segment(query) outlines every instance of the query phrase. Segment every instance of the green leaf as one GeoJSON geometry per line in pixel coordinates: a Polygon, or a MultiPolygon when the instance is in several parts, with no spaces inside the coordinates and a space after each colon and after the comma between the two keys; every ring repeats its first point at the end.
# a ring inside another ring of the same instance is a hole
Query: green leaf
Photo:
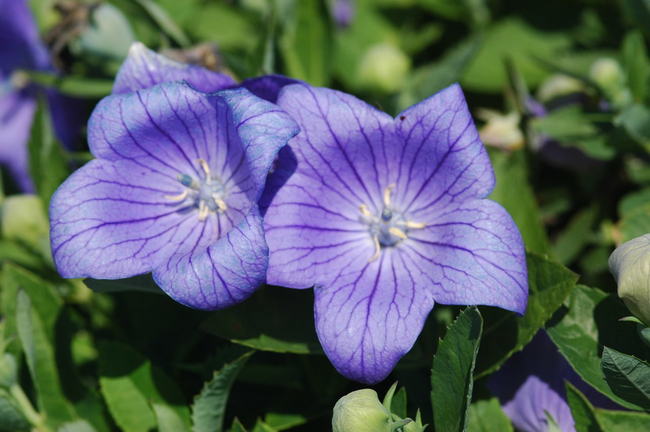
{"type": "Polygon", "coordinates": [[[630,193],[626,195],[619,201],[618,206],[618,212],[623,218],[627,214],[634,211],[638,208],[641,207],[650,201],[650,188],[645,188],[640,190],[630,193]]]}
{"type": "Polygon", "coordinates": [[[247,432],[247,430],[245,428],[238,419],[238,418],[235,417],[233,421],[233,423],[231,427],[230,432],[247,432]]]}
{"type": "Polygon", "coordinates": [[[626,74],[627,85],[631,92],[635,102],[639,103],[643,103],[646,97],[648,80],[648,72],[650,69],[650,63],[648,59],[644,38],[640,31],[634,31],[627,34],[623,42],[622,52],[623,56],[623,63],[626,74]]]}
{"type": "Polygon", "coordinates": [[[620,242],[623,243],[650,232],[650,202],[646,202],[625,213],[619,223],[620,238],[620,242]]]}
{"type": "Polygon", "coordinates": [[[544,134],[556,140],[561,144],[568,147],[576,147],[589,156],[599,159],[608,160],[614,157],[616,153],[616,149],[608,144],[607,138],[592,121],[592,120],[587,114],[583,113],[582,108],[577,106],[569,106],[552,111],[548,115],[532,118],[529,123],[533,131],[538,135],[544,134]]]}
{"type": "Polygon", "coordinates": [[[549,74],[548,70],[540,66],[538,59],[544,59],[553,60],[570,45],[570,40],[567,34],[556,32],[542,32],[530,26],[520,18],[506,18],[490,26],[486,34],[486,38],[481,49],[469,66],[467,72],[462,78],[461,83],[465,89],[482,92],[500,92],[508,83],[507,72],[503,60],[510,57],[518,67],[529,86],[536,86],[549,74]]]}
{"type": "Polygon", "coordinates": [[[165,294],[155,282],[151,274],[147,274],[143,275],[140,275],[129,278],[116,280],[98,280],[90,278],[83,279],[84,284],[88,286],[93,291],[99,293],[107,293],[127,291],[137,291],[155,294],[165,294]]]}
{"type": "Polygon", "coordinates": [[[417,4],[445,18],[453,20],[463,20],[467,15],[467,10],[464,2],[460,2],[441,0],[416,0],[417,4]]]}
{"type": "MultiPolygon", "coordinates": [[[[17,322],[17,304],[16,300],[19,290],[23,290],[27,294],[32,307],[29,315],[33,322],[33,338],[42,342],[39,346],[39,354],[34,363],[37,376],[34,380],[42,402],[41,408],[46,414],[50,410],[57,411],[51,417],[48,413],[48,420],[57,419],[71,409],[76,413],[68,421],[82,418],[90,422],[98,432],[108,432],[108,427],[104,405],[97,394],[82,383],[76,366],[72,358],[71,347],[73,334],[76,330],[55,288],[27,271],[13,265],[5,265],[2,274],[0,295],[2,295],[2,312],[5,316],[5,334],[20,334],[21,329],[17,322]],[[62,403],[67,407],[59,413],[62,403]]],[[[18,358],[22,351],[21,344],[11,344],[6,350],[18,358]]],[[[26,315],[23,309],[21,319],[25,320],[26,315]]]]}
{"type": "Polygon", "coordinates": [[[168,405],[153,402],[151,405],[158,425],[158,432],[185,432],[190,430],[186,420],[178,412],[168,405]]]}
{"type": "Polygon", "coordinates": [[[68,176],[70,172],[64,152],[59,143],[55,141],[53,129],[47,105],[44,98],[40,97],[38,101],[38,107],[35,113],[31,131],[31,137],[28,145],[29,151],[29,160],[30,173],[37,191],[43,200],[44,204],[47,208],[51,197],[55,190],[68,176]]]}
{"type": "Polygon", "coordinates": [[[528,252],[527,257],[527,265],[529,277],[529,294],[527,310],[522,318],[513,313],[496,308],[481,308],[485,323],[485,330],[483,336],[483,346],[491,347],[479,352],[476,378],[486,375],[498,369],[513,353],[521,350],[533,337],[544,324],[562,304],[575,284],[577,277],[574,273],[561,265],[542,256],[528,252]]]}
{"type": "Polygon", "coordinates": [[[73,76],[59,76],[44,72],[37,72],[29,71],[28,74],[30,80],[45,87],[50,87],[55,89],[61,93],[70,96],[86,98],[100,98],[110,95],[113,87],[113,81],[109,80],[92,78],[85,78],[73,76]]]}
{"type": "MultiPolygon", "coordinates": [[[[11,387],[17,383],[17,374],[18,370],[15,358],[11,353],[2,353],[2,350],[0,350],[0,388],[10,389],[11,387]]],[[[0,332],[0,338],[3,337],[0,332]]]]}
{"type": "Polygon", "coordinates": [[[43,260],[32,253],[26,248],[14,242],[0,240],[0,262],[10,261],[18,265],[32,269],[42,269],[45,265],[43,260]]]}
{"type": "Polygon", "coordinates": [[[166,11],[157,4],[151,0],[135,0],[144,9],[145,9],[150,16],[163,31],[168,35],[179,45],[184,48],[190,47],[191,43],[190,41],[183,31],[167,13],[166,11]]]}
{"type": "Polygon", "coordinates": [[[384,398],[382,403],[386,410],[392,414],[402,419],[407,418],[406,407],[406,390],[402,387],[396,394],[397,385],[396,381],[389,389],[386,394],[384,398]]]}
{"type": "Polygon", "coordinates": [[[259,25],[248,16],[239,10],[225,4],[212,2],[201,4],[187,20],[186,30],[197,40],[215,41],[220,49],[228,51],[237,50],[243,50],[251,53],[258,45],[261,36],[265,30],[264,25],[259,25]]]}
{"type": "Polygon", "coordinates": [[[505,415],[497,398],[490,398],[492,399],[473,401],[470,406],[469,417],[468,432],[490,432],[494,431],[507,432],[513,432],[514,429],[508,417],[505,415]]]}
{"type": "Polygon", "coordinates": [[[478,34],[473,36],[453,47],[438,61],[432,64],[423,66],[414,71],[406,80],[404,90],[400,93],[398,103],[400,111],[405,109],[434,94],[459,80],[483,43],[483,38],[478,34]]]}
{"type": "Polygon", "coordinates": [[[330,73],[330,49],[331,43],[325,19],[326,15],[322,9],[321,3],[317,1],[298,1],[295,7],[295,16],[291,25],[286,26],[283,33],[279,39],[279,48],[283,58],[288,75],[307,82],[315,86],[323,86],[328,84],[330,73]]]}
{"type": "Polygon", "coordinates": [[[8,393],[0,388],[0,430],[17,431],[27,431],[31,429],[31,426],[21,413],[19,409],[12,401],[8,393]]]}
{"type": "MultiPolygon", "coordinates": [[[[103,341],[99,346],[99,366],[101,391],[109,409],[119,427],[126,432],[147,432],[157,426],[157,416],[152,406],[159,405],[165,406],[168,410],[158,407],[158,414],[169,415],[171,409],[185,427],[178,432],[189,430],[190,420],[189,411],[181,394],[172,381],[160,370],[128,346],[120,343],[103,341]]],[[[179,424],[175,419],[173,424],[179,424]]]]}
{"type": "Polygon", "coordinates": [[[403,386],[395,394],[391,402],[390,411],[392,413],[403,419],[407,417],[407,397],[406,390],[403,386]]]}
{"type": "Polygon", "coordinates": [[[646,0],[623,0],[623,6],[627,16],[638,28],[650,35],[650,1],[646,0]]]}
{"type": "Polygon", "coordinates": [[[296,290],[270,286],[264,286],[246,301],[224,310],[217,312],[202,325],[203,330],[236,343],[264,351],[297,353],[298,354],[321,354],[322,350],[315,331],[313,313],[313,292],[309,290],[296,290]]]}
{"type": "Polygon", "coordinates": [[[337,31],[334,38],[335,46],[333,53],[333,67],[336,75],[348,88],[358,90],[364,89],[366,85],[360,77],[360,71],[361,61],[372,47],[383,44],[399,45],[399,35],[397,30],[377,9],[373,2],[361,1],[356,3],[357,10],[351,26],[343,31],[337,31]]]}
{"type": "Polygon", "coordinates": [[[595,415],[594,408],[588,400],[577,388],[567,381],[565,383],[567,395],[567,401],[570,407],[575,423],[576,432],[602,432],[595,415]]]}
{"type": "Polygon", "coordinates": [[[635,357],[624,354],[612,349],[605,347],[603,351],[601,364],[604,379],[616,395],[646,410],[650,410],[650,364],[635,357]]]}
{"type": "Polygon", "coordinates": [[[578,285],[573,290],[564,305],[546,325],[547,332],[563,356],[583,380],[622,406],[632,409],[639,409],[636,405],[628,402],[614,394],[602,377],[600,352],[604,343],[622,350],[635,353],[643,348],[633,328],[633,323],[618,322],[620,318],[628,316],[629,312],[620,299],[615,296],[596,289],[578,285]]]}
{"type": "Polygon", "coordinates": [[[615,124],[620,124],[630,136],[632,138],[647,151],[650,152],[650,109],[645,106],[639,104],[635,104],[626,108],[615,120],[615,124]]]}
{"type": "Polygon", "coordinates": [[[469,409],[471,401],[473,388],[473,375],[483,327],[483,321],[481,315],[476,307],[472,306],[462,311],[456,320],[450,327],[444,337],[439,343],[437,352],[434,357],[431,381],[432,389],[431,396],[435,429],[441,431],[463,431],[467,429],[469,418],[469,409]]]}
{"type": "Polygon", "coordinates": [[[264,421],[271,427],[279,431],[294,428],[294,427],[306,424],[311,418],[301,414],[293,414],[281,413],[269,412],[265,417],[264,421]]]}
{"type": "Polygon", "coordinates": [[[551,254],[552,250],[549,243],[544,226],[540,217],[540,211],[529,180],[529,174],[524,151],[519,151],[508,153],[494,150],[489,152],[496,178],[496,185],[489,198],[501,204],[512,216],[522,235],[527,250],[544,254],[551,254]]]}
{"type": "Polygon", "coordinates": [[[592,229],[597,220],[598,214],[598,208],[595,204],[589,207],[580,211],[572,217],[568,225],[558,238],[555,245],[555,255],[560,263],[568,265],[578,258],[583,249],[589,244],[592,229]]]}
{"type": "Polygon", "coordinates": [[[277,432],[277,430],[273,428],[259,419],[258,419],[252,431],[253,432],[277,432]]]}
{"type": "Polygon", "coordinates": [[[96,431],[91,424],[84,420],[79,420],[74,422],[63,424],[56,432],[96,432],[96,431]]]}
{"type": "Polygon", "coordinates": [[[646,431],[650,430],[650,415],[643,413],[619,411],[615,411],[596,409],[596,417],[604,432],[621,432],[642,431],[646,431]]]}
{"type": "Polygon", "coordinates": [[[17,292],[16,303],[16,320],[18,328],[18,332],[29,370],[36,388],[40,407],[47,415],[47,423],[52,427],[71,421],[76,420],[76,413],[63,393],[57,368],[53,346],[46,333],[44,323],[40,316],[32,307],[32,303],[26,291],[21,289],[17,292]]]}
{"type": "Polygon", "coordinates": [[[223,428],[224,415],[230,390],[239,372],[253,353],[255,351],[249,351],[230,362],[227,362],[220,371],[215,372],[212,380],[205,385],[201,392],[195,399],[192,408],[193,432],[221,432],[223,428]]]}

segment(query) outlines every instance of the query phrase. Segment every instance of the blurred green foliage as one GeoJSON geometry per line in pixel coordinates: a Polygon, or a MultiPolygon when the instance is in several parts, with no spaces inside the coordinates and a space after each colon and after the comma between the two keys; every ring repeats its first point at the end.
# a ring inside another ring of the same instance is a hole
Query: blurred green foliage
{"type": "MultiPolygon", "coordinates": [[[[437,305],[417,343],[386,381],[375,387],[382,395],[396,379],[405,387],[390,393],[390,411],[400,419],[420,415],[430,430],[466,430],[513,430],[495,398],[482,389],[472,397],[473,376],[483,381],[544,327],[575,371],[589,384],[633,413],[596,409],[574,388],[568,388],[569,402],[579,430],[648,430],[647,379],[630,394],[640,378],[633,369],[647,368],[648,353],[632,324],[617,321],[627,313],[606,266],[614,246],[650,231],[650,109],[648,41],[650,34],[650,2],[642,0],[552,0],[541,2],[503,0],[358,0],[349,25],[339,24],[331,13],[336,0],[107,0],[100,5],[90,0],[78,2],[77,16],[54,11],[55,0],[30,0],[30,6],[63,74],[29,74],[32,81],[93,102],[110,93],[112,80],[134,39],[152,48],[194,60],[240,79],[274,72],[352,93],[393,115],[458,80],[473,113],[485,107],[500,115],[515,112],[525,142],[508,147],[485,139],[498,181],[491,198],[505,206],[518,224],[527,247],[531,289],[528,311],[524,317],[492,308],[468,309],[452,324],[460,309],[437,305]],[[435,352],[434,381],[439,385],[453,369],[448,341],[459,339],[471,314],[475,326],[483,322],[482,335],[462,350],[465,385],[454,399],[430,401],[432,359],[435,352]],[[207,43],[214,58],[174,51],[207,43]]],[[[17,196],[13,181],[4,174],[0,212],[0,430],[56,432],[161,431],[328,431],[335,400],[360,386],[341,377],[323,355],[314,330],[311,293],[267,286],[242,305],[212,314],[190,310],[159,294],[149,275],[122,281],[62,280],[55,271],[48,247],[47,209],[50,196],[72,169],[90,159],[83,138],[75,151],[64,150],[53,137],[48,104],[40,102],[29,143],[30,168],[38,196],[17,196]]],[[[491,121],[476,119],[480,128],[491,121]]]]}

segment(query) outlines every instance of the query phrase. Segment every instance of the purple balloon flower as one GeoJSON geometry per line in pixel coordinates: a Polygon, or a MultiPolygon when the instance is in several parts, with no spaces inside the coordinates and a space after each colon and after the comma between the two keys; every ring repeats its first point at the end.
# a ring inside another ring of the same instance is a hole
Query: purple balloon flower
{"type": "Polygon", "coordinates": [[[490,380],[488,386],[493,393],[502,402],[504,412],[512,421],[516,429],[523,432],[546,432],[549,428],[549,415],[562,432],[575,432],[575,423],[566,396],[565,381],[572,382],[595,406],[610,409],[619,409],[621,408],[583,381],[559,352],[544,330],[540,330],[529,344],[521,352],[514,354],[490,380]]]}
{"type": "MultiPolygon", "coordinates": [[[[28,155],[27,144],[36,107],[39,90],[21,70],[33,70],[54,73],[47,50],[40,40],[37,27],[25,0],[0,0],[0,77],[0,164],[5,165],[21,191],[32,192],[34,188],[28,172],[28,155]]],[[[87,120],[87,111],[86,101],[65,96],[53,90],[46,90],[46,94],[50,107],[56,135],[68,148],[72,148],[80,129],[87,120]]]]}
{"type": "Polygon", "coordinates": [[[272,162],[278,151],[298,130],[295,122],[275,105],[258,98],[245,89],[224,90],[207,95],[185,84],[176,82],[162,84],[146,89],[105,98],[94,111],[89,123],[89,147],[96,158],[74,173],[55,193],[50,206],[52,251],[57,268],[63,277],[123,278],[150,272],[160,287],[177,301],[191,307],[208,310],[221,309],[245,299],[264,281],[268,262],[268,250],[257,204],[272,162]]]}
{"type": "Polygon", "coordinates": [[[49,60],[47,51],[40,41],[36,25],[24,0],[0,0],[0,70],[0,164],[5,165],[22,190],[31,191],[33,187],[27,172],[28,157],[26,144],[28,140],[31,126],[36,107],[35,88],[29,84],[27,78],[13,72],[19,69],[43,70],[49,68],[49,60]]]}
{"type": "Polygon", "coordinates": [[[267,282],[293,288],[315,287],[315,314],[318,336],[328,357],[343,375],[362,382],[373,383],[383,380],[403,355],[411,348],[436,300],[444,304],[483,304],[497,306],[524,314],[528,292],[525,256],[521,235],[509,214],[499,205],[487,199],[495,184],[493,171],[458,84],[452,86],[402,112],[395,119],[349,95],[329,89],[292,85],[283,88],[277,103],[298,121],[301,131],[284,150],[284,165],[292,168],[275,172],[284,184],[272,198],[264,220],[271,254],[267,282]]]}

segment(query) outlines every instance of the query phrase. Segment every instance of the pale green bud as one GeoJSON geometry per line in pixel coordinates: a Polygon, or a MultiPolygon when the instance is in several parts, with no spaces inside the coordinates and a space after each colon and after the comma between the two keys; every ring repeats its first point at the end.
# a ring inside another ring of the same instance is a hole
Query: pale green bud
{"type": "Polygon", "coordinates": [[[603,58],[596,61],[592,66],[589,73],[591,79],[602,88],[608,88],[614,85],[619,85],[624,79],[624,73],[619,63],[615,60],[611,58],[603,58]]]}
{"type": "Polygon", "coordinates": [[[0,211],[0,223],[2,235],[4,238],[22,243],[36,250],[46,252],[49,256],[49,225],[42,201],[38,195],[13,195],[5,198],[0,211]]]}
{"type": "Polygon", "coordinates": [[[646,326],[650,326],[650,233],[631,240],[618,247],[611,255],[609,261],[609,267],[618,285],[618,293],[634,316],[643,322],[646,326]]]}
{"type": "Polygon", "coordinates": [[[393,93],[400,89],[411,66],[411,60],[406,54],[395,45],[388,43],[381,43],[372,46],[366,51],[361,60],[359,65],[358,74],[362,86],[370,90],[377,91],[384,93],[393,93]]]}
{"type": "Polygon", "coordinates": [[[352,392],[338,400],[334,408],[332,420],[332,426],[333,432],[392,432],[393,428],[389,413],[379,400],[376,392],[371,389],[363,389],[352,392]]]}
{"type": "Polygon", "coordinates": [[[632,100],[632,96],[625,84],[626,80],[624,72],[621,66],[616,60],[609,58],[603,58],[596,61],[592,66],[589,75],[590,77],[604,93],[614,106],[621,108],[629,104],[632,100]]]}
{"type": "Polygon", "coordinates": [[[495,111],[484,109],[480,109],[477,113],[478,117],[487,122],[479,131],[480,137],[484,144],[508,150],[513,150],[523,147],[524,143],[524,136],[519,126],[521,119],[520,115],[516,112],[505,115],[495,111]]]}
{"type": "Polygon", "coordinates": [[[120,10],[114,6],[108,3],[102,3],[91,13],[92,24],[85,29],[79,39],[71,41],[71,48],[74,52],[80,50],[102,58],[115,59],[121,60],[127,56],[130,46],[137,39],[128,20],[120,10]]]}
{"type": "Polygon", "coordinates": [[[558,97],[564,96],[575,93],[584,91],[585,87],[582,81],[564,74],[553,74],[553,75],[544,80],[537,91],[537,100],[543,103],[549,102],[558,97]]]}

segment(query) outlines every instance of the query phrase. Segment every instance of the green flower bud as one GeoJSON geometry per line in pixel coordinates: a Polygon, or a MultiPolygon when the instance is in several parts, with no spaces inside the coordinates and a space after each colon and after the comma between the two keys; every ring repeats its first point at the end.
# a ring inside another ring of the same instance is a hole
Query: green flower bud
{"type": "Polygon", "coordinates": [[[618,247],[612,254],[609,260],[609,267],[618,285],[618,293],[634,316],[643,322],[646,326],[650,326],[650,233],[631,240],[618,247]]]}
{"type": "Polygon", "coordinates": [[[618,62],[611,58],[603,58],[596,61],[592,66],[589,73],[591,79],[602,88],[607,88],[618,85],[624,80],[624,74],[622,69],[618,62]]]}
{"type": "Polygon", "coordinates": [[[537,91],[537,100],[543,103],[549,102],[556,98],[575,93],[581,92],[585,90],[585,86],[582,81],[564,74],[554,74],[542,82],[537,91]]]}
{"type": "Polygon", "coordinates": [[[609,58],[603,58],[596,61],[592,66],[589,73],[590,78],[594,81],[612,103],[615,107],[623,107],[629,104],[632,100],[632,96],[625,84],[626,80],[624,72],[621,66],[616,60],[609,58]]]}
{"type": "Polygon", "coordinates": [[[393,93],[400,89],[411,66],[410,58],[396,46],[389,43],[382,43],[371,46],[365,53],[360,62],[358,72],[359,79],[363,86],[370,90],[385,93],[393,93]]]}
{"type": "Polygon", "coordinates": [[[508,150],[518,149],[523,147],[525,139],[523,133],[519,127],[521,119],[520,115],[516,112],[505,115],[495,111],[484,109],[480,109],[477,113],[478,117],[487,122],[479,131],[480,137],[484,144],[508,150]]]}
{"type": "Polygon", "coordinates": [[[332,420],[332,426],[333,432],[392,432],[392,422],[390,418],[390,414],[379,400],[376,392],[371,389],[363,389],[352,392],[338,400],[334,408],[332,420]]]}
{"type": "Polygon", "coordinates": [[[3,237],[6,239],[19,242],[49,255],[49,224],[44,209],[41,198],[36,195],[12,195],[5,199],[0,209],[0,229],[3,237]]]}

